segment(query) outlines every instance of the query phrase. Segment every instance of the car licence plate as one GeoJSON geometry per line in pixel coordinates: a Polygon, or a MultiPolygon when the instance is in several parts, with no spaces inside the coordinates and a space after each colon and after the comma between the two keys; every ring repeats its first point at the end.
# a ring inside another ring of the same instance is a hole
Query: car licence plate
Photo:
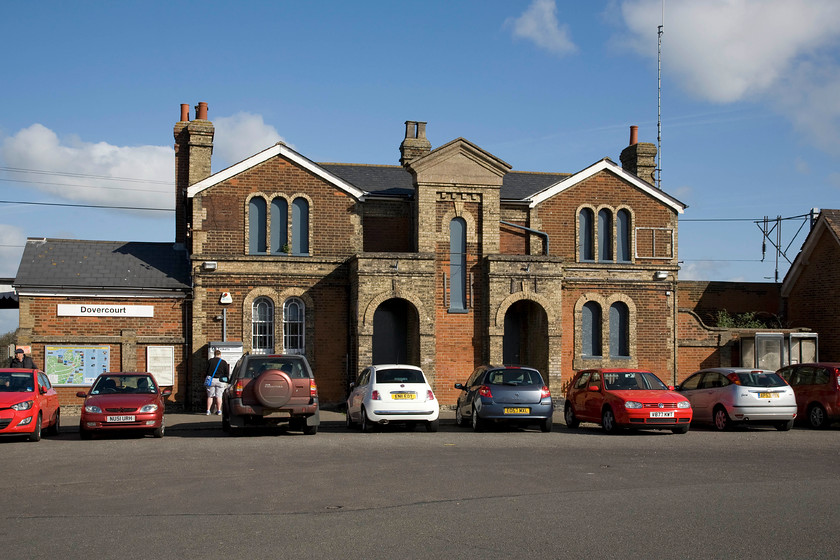
{"type": "Polygon", "coordinates": [[[121,422],[135,422],[135,415],[120,415],[118,416],[106,416],[106,422],[120,423],[121,422]]]}
{"type": "Polygon", "coordinates": [[[530,408],[524,407],[505,407],[504,410],[504,414],[530,414],[530,408]]]}
{"type": "Polygon", "coordinates": [[[759,393],[759,398],[778,398],[778,393],[759,393]]]}
{"type": "Polygon", "coordinates": [[[674,411],[651,411],[650,414],[650,418],[673,418],[674,416],[674,411]]]}
{"type": "Polygon", "coordinates": [[[411,400],[416,398],[416,395],[413,393],[392,393],[391,395],[393,400],[411,400]]]}

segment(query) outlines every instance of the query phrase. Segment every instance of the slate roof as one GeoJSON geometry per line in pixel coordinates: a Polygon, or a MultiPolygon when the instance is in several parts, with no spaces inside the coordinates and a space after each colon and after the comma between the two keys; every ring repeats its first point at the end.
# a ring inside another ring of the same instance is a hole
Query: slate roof
{"type": "Polygon", "coordinates": [[[82,288],[91,289],[100,288],[134,290],[163,290],[186,291],[191,289],[189,263],[185,249],[171,243],[104,241],[28,238],[14,284],[18,291],[34,288],[82,288]]]}
{"type": "MultiPolygon", "coordinates": [[[[318,163],[324,169],[357,187],[374,195],[387,196],[410,197],[414,192],[413,179],[411,173],[401,166],[374,165],[331,163],[318,163]]],[[[522,200],[570,176],[568,173],[544,173],[511,171],[504,176],[501,192],[501,198],[507,200],[522,200]]]]}
{"type": "Polygon", "coordinates": [[[782,282],[781,293],[783,297],[788,297],[795,286],[803,269],[808,265],[812,254],[823,234],[827,232],[837,245],[840,245],[840,209],[822,209],[814,225],[803,243],[801,248],[787,272],[782,282]]]}

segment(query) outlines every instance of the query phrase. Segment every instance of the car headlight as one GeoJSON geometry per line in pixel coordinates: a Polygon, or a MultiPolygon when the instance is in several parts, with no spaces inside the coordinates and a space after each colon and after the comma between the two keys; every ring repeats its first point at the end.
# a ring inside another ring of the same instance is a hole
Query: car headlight
{"type": "Polygon", "coordinates": [[[641,402],[635,401],[629,401],[625,402],[625,408],[630,409],[641,409],[643,406],[641,402]]]}
{"type": "Polygon", "coordinates": [[[102,413],[102,411],[100,407],[93,405],[89,405],[85,406],[85,411],[89,413],[94,413],[98,414],[102,413]]]}
{"type": "Polygon", "coordinates": [[[30,400],[18,403],[11,406],[11,408],[17,411],[21,411],[28,410],[32,408],[34,404],[34,400],[30,400]]]}
{"type": "Polygon", "coordinates": [[[691,408],[691,406],[689,401],[681,401],[677,403],[677,408],[684,409],[691,408]]]}
{"type": "Polygon", "coordinates": [[[148,404],[139,409],[140,414],[141,413],[145,413],[154,412],[158,409],[158,405],[154,404],[148,404]]]}

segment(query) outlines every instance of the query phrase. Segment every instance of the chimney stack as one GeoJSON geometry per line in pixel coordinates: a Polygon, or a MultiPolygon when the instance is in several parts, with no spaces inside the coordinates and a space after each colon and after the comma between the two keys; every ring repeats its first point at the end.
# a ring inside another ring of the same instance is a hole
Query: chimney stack
{"type": "Polygon", "coordinates": [[[630,127],[630,144],[621,152],[620,157],[622,168],[626,171],[655,186],[656,185],[655,176],[657,147],[651,143],[638,142],[638,127],[634,125],[630,127]]]}
{"type": "Polygon", "coordinates": [[[426,122],[412,121],[405,121],[406,128],[405,137],[400,146],[400,154],[401,152],[400,164],[404,166],[415,160],[428,154],[431,150],[431,144],[426,138],[426,122]]]}
{"type": "Polygon", "coordinates": [[[187,245],[188,229],[193,217],[189,215],[191,206],[187,198],[187,187],[211,175],[211,159],[213,147],[214,125],[207,119],[208,107],[207,102],[200,102],[196,107],[196,120],[189,121],[189,104],[180,104],[180,120],[175,124],[173,132],[175,140],[176,204],[176,243],[187,245]]]}

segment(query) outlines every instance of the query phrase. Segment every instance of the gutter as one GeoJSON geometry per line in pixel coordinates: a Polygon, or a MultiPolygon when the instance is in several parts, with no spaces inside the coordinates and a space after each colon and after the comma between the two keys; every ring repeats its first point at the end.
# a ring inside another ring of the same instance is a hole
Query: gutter
{"type": "Polygon", "coordinates": [[[544,241],[543,246],[543,255],[548,257],[549,253],[549,235],[545,232],[524,226],[514,223],[500,220],[501,224],[511,227],[518,228],[543,238],[544,241]]]}

